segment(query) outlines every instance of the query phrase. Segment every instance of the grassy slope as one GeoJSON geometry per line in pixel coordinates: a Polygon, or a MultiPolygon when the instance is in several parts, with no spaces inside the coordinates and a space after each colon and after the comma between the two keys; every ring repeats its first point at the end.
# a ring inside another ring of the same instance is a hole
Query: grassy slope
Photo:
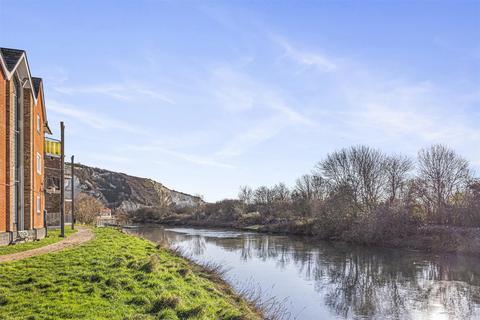
{"type": "MultiPolygon", "coordinates": [[[[60,237],[60,229],[56,230],[49,230],[47,237],[41,240],[17,244],[16,245],[4,246],[0,247],[0,255],[2,255],[20,252],[41,247],[61,241],[66,238],[60,237]]],[[[69,228],[65,228],[65,235],[68,236],[77,231],[69,228]]]]}
{"type": "Polygon", "coordinates": [[[154,244],[145,240],[126,235],[114,229],[95,229],[96,239],[80,247],[12,263],[0,264],[0,319],[242,319],[260,319],[248,307],[244,301],[235,296],[225,285],[208,280],[208,275],[198,267],[164,249],[157,249],[154,244]]]}

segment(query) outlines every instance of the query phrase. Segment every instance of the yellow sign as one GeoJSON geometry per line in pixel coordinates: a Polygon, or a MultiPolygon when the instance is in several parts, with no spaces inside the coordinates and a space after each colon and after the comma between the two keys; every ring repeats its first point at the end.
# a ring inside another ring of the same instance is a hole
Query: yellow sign
{"type": "Polygon", "coordinates": [[[61,142],[59,141],[47,139],[45,141],[45,152],[47,155],[60,156],[61,156],[61,142]]]}

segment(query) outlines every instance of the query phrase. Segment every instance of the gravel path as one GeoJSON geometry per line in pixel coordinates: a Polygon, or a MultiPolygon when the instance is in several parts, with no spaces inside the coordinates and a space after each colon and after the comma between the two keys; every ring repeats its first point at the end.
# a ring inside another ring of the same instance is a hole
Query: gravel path
{"type": "Polygon", "coordinates": [[[65,239],[59,242],[26,251],[4,255],[0,256],[0,263],[19,260],[58,251],[64,250],[64,249],[84,243],[94,238],[94,235],[90,228],[78,227],[78,231],[65,239]]]}

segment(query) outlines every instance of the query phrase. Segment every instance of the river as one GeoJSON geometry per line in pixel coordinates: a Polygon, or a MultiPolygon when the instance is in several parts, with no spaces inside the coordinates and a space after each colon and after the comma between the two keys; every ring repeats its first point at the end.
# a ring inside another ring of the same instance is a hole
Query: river
{"type": "Polygon", "coordinates": [[[374,248],[320,241],[304,237],[276,235],[237,231],[154,226],[144,226],[129,231],[156,242],[180,248],[196,262],[221,264],[226,270],[225,279],[237,290],[248,288],[262,293],[265,298],[273,297],[283,305],[285,319],[444,319],[480,319],[480,258],[450,255],[438,255],[394,249],[374,248]]]}

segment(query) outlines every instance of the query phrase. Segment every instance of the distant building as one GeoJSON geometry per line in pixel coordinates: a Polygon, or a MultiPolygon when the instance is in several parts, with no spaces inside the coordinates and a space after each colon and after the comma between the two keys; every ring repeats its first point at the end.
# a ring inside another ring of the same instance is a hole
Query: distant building
{"type": "Polygon", "coordinates": [[[45,237],[44,218],[45,199],[44,192],[44,137],[46,133],[51,134],[47,121],[42,80],[31,76],[26,51],[15,49],[0,48],[0,246],[23,240],[39,239],[45,237]]]}
{"type": "Polygon", "coordinates": [[[112,210],[109,208],[102,208],[97,217],[96,224],[98,226],[108,226],[117,225],[117,221],[115,216],[112,216],[112,210]]]}
{"type": "Polygon", "coordinates": [[[45,208],[47,215],[47,226],[60,226],[60,221],[61,195],[60,193],[61,177],[61,160],[59,147],[60,143],[59,141],[48,138],[46,140],[44,159],[45,167],[45,208]]]}
{"type": "Polygon", "coordinates": [[[109,208],[104,208],[100,211],[99,215],[100,217],[105,218],[111,218],[112,216],[112,210],[109,208]]]}

